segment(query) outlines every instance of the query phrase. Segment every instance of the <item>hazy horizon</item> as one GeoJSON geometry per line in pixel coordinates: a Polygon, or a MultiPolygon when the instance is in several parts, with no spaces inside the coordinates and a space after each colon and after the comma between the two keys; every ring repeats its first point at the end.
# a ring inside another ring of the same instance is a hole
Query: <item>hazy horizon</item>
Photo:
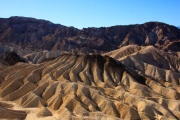
{"type": "Polygon", "coordinates": [[[8,18],[12,16],[30,17],[33,18],[47,20],[53,22],[51,23],[59,24],[67,26],[72,26],[80,29],[90,27],[106,27],[118,25],[141,24],[154,21],[161,22],[176,26],[180,26],[179,22],[180,18],[178,12],[180,9],[180,0],[153,0],[149,1],[143,0],[112,0],[114,1],[106,0],[93,0],[89,1],[85,0],[53,0],[53,2],[49,0],[44,1],[42,0],[34,1],[36,0],[25,0],[27,1],[21,0],[14,1],[6,0],[2,0],[0,6],[0,18],[8,18]]]}

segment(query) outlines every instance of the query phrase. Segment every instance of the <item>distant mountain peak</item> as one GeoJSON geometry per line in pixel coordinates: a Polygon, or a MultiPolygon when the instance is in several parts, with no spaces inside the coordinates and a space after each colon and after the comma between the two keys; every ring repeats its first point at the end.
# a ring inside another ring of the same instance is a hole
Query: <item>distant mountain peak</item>
{"type": "Polygon", "coordinates": [[[20,45],[23,48],[28,48],[34,50],[52,50],[75,51],[77,52],[87,50],[87,53],[93,53],[98,51],[101,52],[109,51],[117,49],[122,46],[125,46],[130,44],[145,45],[153,45],[158,48],[161,49],[172,42],[180,40],[180,30],[174,26],[159,22],[147,22],[143,24],[129,25],[120,25],[109,27],[103,27],[97,28],[93,27],[89,28],[85,28],[81,30],[73,27],[67,27],[59,24],[55,24],[49,21],[38,19],[26,17],[13,16],[9,18],[0,18],[0,25],[2,26],[0,29],[0,43],[5,44],[16,46],[20,45]]]}

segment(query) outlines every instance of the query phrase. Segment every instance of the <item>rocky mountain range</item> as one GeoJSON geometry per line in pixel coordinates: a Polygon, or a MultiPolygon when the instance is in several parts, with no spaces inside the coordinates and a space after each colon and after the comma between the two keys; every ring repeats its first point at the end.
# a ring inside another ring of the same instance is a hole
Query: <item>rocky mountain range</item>
{"type": "Polygon", "coordinates": [[[180,29],[174,26],[158,22],[148,22],[143,24],[129,25],[120,25],[109,27],[94,28],[96,27],[78,29],[73,27],[69,27],[43,20],[39,20],[34,18],[17,17],[0,18],[0,119],[20,119],[33,120],[31,119],[48,120],[66,119],[81,120],[101,120],[108,119],[112,120],[127,119],[131,120],[144,119],[180,119],[180,36],[180,29]]]}
{"type": "MultiPolygon", "coordinates": [[[[98,52],[104,52],[113,50],[117,49],[122,46],[125,46],[130,44],[145,45],[152,45],[159,49],[165,49],[169,50],[174,49],[174,45],[179,44],[180,35],[180,31],[177,27],[169,25],[164,23],[156,22],[149,22],[142,24],[130,25],[118,26],[95,28],[83,28],[82,30],[72,27],[68,27],[58,24],[54,24],[48,21],[42,20],[38,20],[33,18],[17,17],[12,17],[8,18],[0,18],[0,43],[8,45],[18,47],[16,46],[20,46],[23,48],[28,48],[33,51],[46,50],[50,50],[73,51],[79,51],[91,53],[98,52]]],[[[179,49],[176,46],[175,49],[179,49]]]]}

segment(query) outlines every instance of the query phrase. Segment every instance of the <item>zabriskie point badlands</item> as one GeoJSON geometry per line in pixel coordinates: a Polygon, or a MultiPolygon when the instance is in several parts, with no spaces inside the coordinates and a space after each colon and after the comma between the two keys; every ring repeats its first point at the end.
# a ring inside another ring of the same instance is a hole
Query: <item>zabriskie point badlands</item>
{"type": "Polygon", "coordinates": [[[173,120],[180,119],[180,29],[174,26],[165,23],[157,22],[147,22],[143,24],[127,25],[120,25],[109,27],[103,27],[97,28],[93,27],[81,29],[55,24],[49,21],[39,19],[23,17],[12,17],[8,18],[0,18],[0,119],[9,119],[42,120],[118,120],[122,119],[127,120],[136,120],[140,119],[147,120],[157,119],[166,120],[173,120]]]}

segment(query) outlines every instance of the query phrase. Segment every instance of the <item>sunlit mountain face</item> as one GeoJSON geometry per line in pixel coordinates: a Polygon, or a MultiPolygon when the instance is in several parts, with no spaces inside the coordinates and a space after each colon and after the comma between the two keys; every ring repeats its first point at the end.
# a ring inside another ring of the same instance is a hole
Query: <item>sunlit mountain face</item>
{"type": "Polygon", "coordinates": [[[91,119],[95,120],[104,119],[110,119],[114,120],[125,119],[180,119],[180,100],[180,29],[174,26],[158,22],[147,22],[143,24],[129,25],[120,25],[109,27],[93,28],[85,28],[81,30],[73,27],[69,27],[43,20],[33,18],[19,17],[12,17],[10,18],[0,18],[0,119],[24,119],[28,120],[37,119],[45,119],[49,120],[64,119],[91,119]]]}

